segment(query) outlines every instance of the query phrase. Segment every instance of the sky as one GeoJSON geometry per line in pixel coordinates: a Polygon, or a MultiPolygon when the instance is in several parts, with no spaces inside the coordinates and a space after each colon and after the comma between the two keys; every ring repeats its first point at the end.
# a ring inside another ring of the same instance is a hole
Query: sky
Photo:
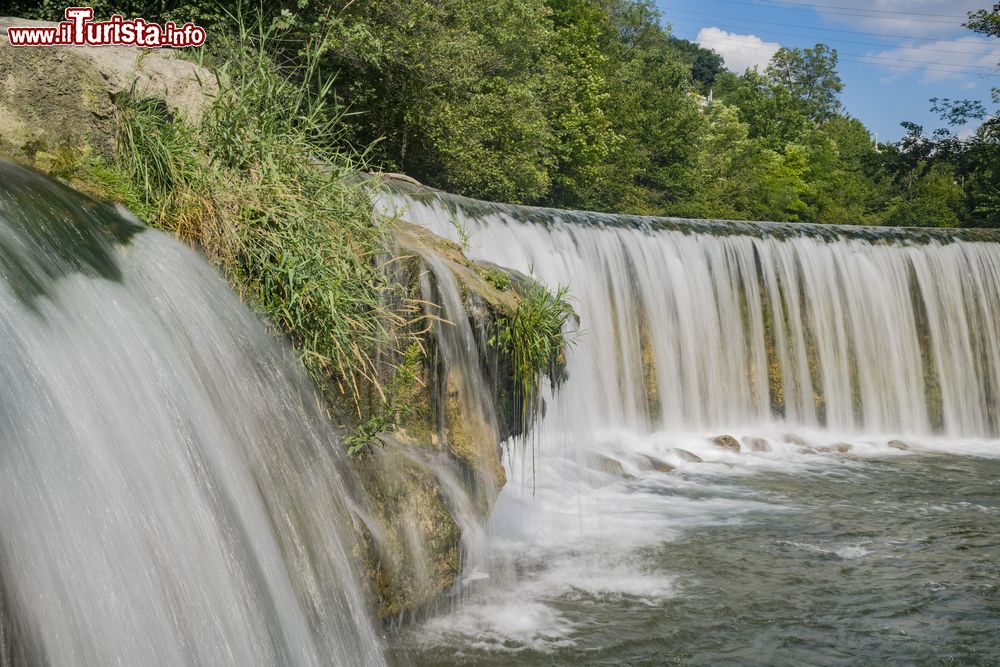
{"type": "Polygon", "coordinates": [[[848,114],[861,120],[882,141],[896,141],[906,132],[898,124],[904,120],[916,122],[930,131],[944,125],[930,110],[929,98],[976,99],[988,104],[992,87],[1000,85],[1000,39],[989,40],[961,26],[969,11],[991,7],[996,0],[809,0],[655,0],[673,34],[718,51],[725,59],[727,68],[739,73],[756,65],[762,72],[771,56],[780,47],[810,47],[820,41],[838,50],[840,60],[838,70],[844,83],[841,99],[848,114]]]}

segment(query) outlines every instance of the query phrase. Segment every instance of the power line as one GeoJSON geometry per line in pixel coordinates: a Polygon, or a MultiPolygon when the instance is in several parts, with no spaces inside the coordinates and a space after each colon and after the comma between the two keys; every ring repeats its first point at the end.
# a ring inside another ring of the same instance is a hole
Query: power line
{"type": "MultiPolygon", "coordinates": [[[[872,42],[836,37],[828,38],[821,36],[768,29],[768,34],[789,36],[814,40],[820,39],[834,43],[841,43],[859,45],[874,48],[900,48],[899,45],[872,42]]],[[[946,49],[920,46],[916,47],[923,51],[929,51],[957,55],[966,55],[971,56],[980,55],[977,51],[946,49]]],[[[679,18],[672,21],[676,23],[686,23],[706,28],[704,21],[684,18],[679,18]]],[[[720,21],[716,27],[725,27],[729,30],[743,30],[747,28],[740,26],[723,26],[720,21]]],[[[981,43],[985,45],[986,41],[981,43]]]]}
{"type": "MultiPolygon", "coordinates": [[[[987,52],[966,50],[944,49],[920,46],[909,47],[889,44],[882,44],[836,37],[825,41],[860,45],[875,48],[916,48],[922,51],[928,51],[955,55],[968,56],[991,55],[987,52]]],[[[808,39],[826,39],[822,36],[773,30],[768,30],[769,34],[783,35],[808,39]]],[[[685,23],[702,27],[706,27],[703,21],[678,17],[674,22],[685,23]]],[[[723,22],[717,22],[716,27],[724,28],[728,30],[745,30],[746,28],[741,26],[727,25],[723,22]]],[[[988,42],[981,42],[983,46],[988,46],[988,42]]]]}
{"type": "MultiPolygon", "coordinates": [[[[937,38],[910,36],[887,33],[870,32],[849,30],[810,26],[753,19],[741,19],[741,21],[766,25],[811,30],[817,30],[847,34],[870,36],[901,40],[914,40],[935,42],[943,40],[937,38]]],[[[724,20],[732,17],[717,14],[678,9],[668,9],[663,13],[669,18],[669,14],[674,12],[724,20]]]]}
{"type": "Polygon", "coordinates": [[[888,17],[895,16],[908,16],[939,20],[933,22],[952,22],[966,20],[966,16],[961,16],[915,12],[910,12],[859,8],[851,9],[839,6],[812,2],[802,3],[791,0],[757,0],[753,2],[742,2],[738,0],[714,0],[720,2],[750,7],[771,6],[776,6],[780,8],[795,9],[806,11],[812,11],[816,9],[821,9],[828,13],[869,17],[884,15],[888,17]]]}
{"type": "MultiPolygon", "coordinates": [[[[843,61],[865,64],[873,64],[897,67],[904,69],[910,69],[915,71],[926,70],[938,71],[946,73],[963,73],[984,75],[993,72],[997,67],[982,65],[961,65],[936,61],[931,61],[912,59],[899,59],[882,56],[865,54],[843,53],[838,51],[838,57],[844,56],[843,61]]],[[[738,38],[727,38],[727,41],[749,46],[760,46],[760,43],[748,40],[742,40],[738,38]]]]}

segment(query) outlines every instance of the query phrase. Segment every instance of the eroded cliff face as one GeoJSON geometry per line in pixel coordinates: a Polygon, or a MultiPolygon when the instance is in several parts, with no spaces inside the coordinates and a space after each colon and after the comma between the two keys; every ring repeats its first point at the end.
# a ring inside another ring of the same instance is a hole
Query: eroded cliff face
{"type": "Polygon", "coordinates": [[[399,249],[397,279],[407,286],[410,297],[425,303],[420,346],[424,352],[418,378],[405,389],[401,400],[409,407],[394,433],[380,435],[380,442],[354,464],[363,488],[361,517],[363,539],[358,550],[372,581],[379,615],[385,618],[426,607],[452,588],[506,478],[501,461],[501,441],[523,428],[514,409],[515,384],[509,359],[490,342],[499,319],[514,315],[529,280],[523,276],[465,258],[459,246],[410,223],[393,222],[399,249]]]}

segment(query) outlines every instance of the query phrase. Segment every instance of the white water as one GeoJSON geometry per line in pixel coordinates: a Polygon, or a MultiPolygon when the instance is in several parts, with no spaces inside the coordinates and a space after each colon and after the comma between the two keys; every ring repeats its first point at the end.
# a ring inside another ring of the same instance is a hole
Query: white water
{"type": "Polygon", "coordinates": [[[39,176],[0,161],[0,441],[0,634],[3,664],[178,665],[376,665],[385,663],[352,564],[342,451],[310,387],[291,359],[197,254],[156,231],[140,230],[125,244],[112,243],[104,229],[131,229],[130,223],[39,176]]]}
{"type": "MultiPolygon", "coordinates": [[[[547,409],[532,445],[509,441],[506,449],[510,481],[499,497],[489,526],[494,578],[458,612],[432,620],[422,631],[421,642],[494,651],[559,650],[577,641],[573,621],[558,614],[559,601],[588,592],[606,600],[620,595],[661,605],[675,590],[671,577],[642,559],[642,550],[695,527],[738,521],[744,513],[761,509],[761,499],[740,497],[725,480],[762,471],[800,472],[822,466],[854,466],[859,458],[906,455],[887,443],[900,438],[909,450],[999,455],[1000,402],[1000,244],[955,235],[768,225],[668,221],[495,205],[420,191],[381,202],[385,210],[460,243],[466,235],[467,255],[529,274],[551,286],[568,285],[582,329],[567,357],[567,379],[556,395],[547,395],[547,409]],[[718,448],[708,438],[727,433],[744,442],[739,454],[718,448]],[[677,468],[667,475],[650,467],[650,458],[677,468]],[[753,452],[749,438],[764,438],[768,451],[753,452]],[[847,442],[849,458],[834,447],[847,442]]],[[[857,546],[846,544],[844,553],[859,558],[857,546]]]]}

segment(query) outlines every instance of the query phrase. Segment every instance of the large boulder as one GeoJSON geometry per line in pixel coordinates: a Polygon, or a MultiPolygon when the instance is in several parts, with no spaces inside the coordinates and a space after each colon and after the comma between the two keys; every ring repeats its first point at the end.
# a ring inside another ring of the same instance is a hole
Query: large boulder
{"type": "Polygon", "coordinates": [[[192,61],[181,59],[179,52],[168,49],[143,49],[136,47],[11,47],[7,35],[9,26],[56,24],[15,18],[0,18],[0,153],[31,162],[37,152],[62,148],[89,149],[106,158],[112,157],[116,140],[113,99],[123,92],[162,100],[170,112],[196,120],[202,115],[216,90],[215,77],[192,61]]]}

